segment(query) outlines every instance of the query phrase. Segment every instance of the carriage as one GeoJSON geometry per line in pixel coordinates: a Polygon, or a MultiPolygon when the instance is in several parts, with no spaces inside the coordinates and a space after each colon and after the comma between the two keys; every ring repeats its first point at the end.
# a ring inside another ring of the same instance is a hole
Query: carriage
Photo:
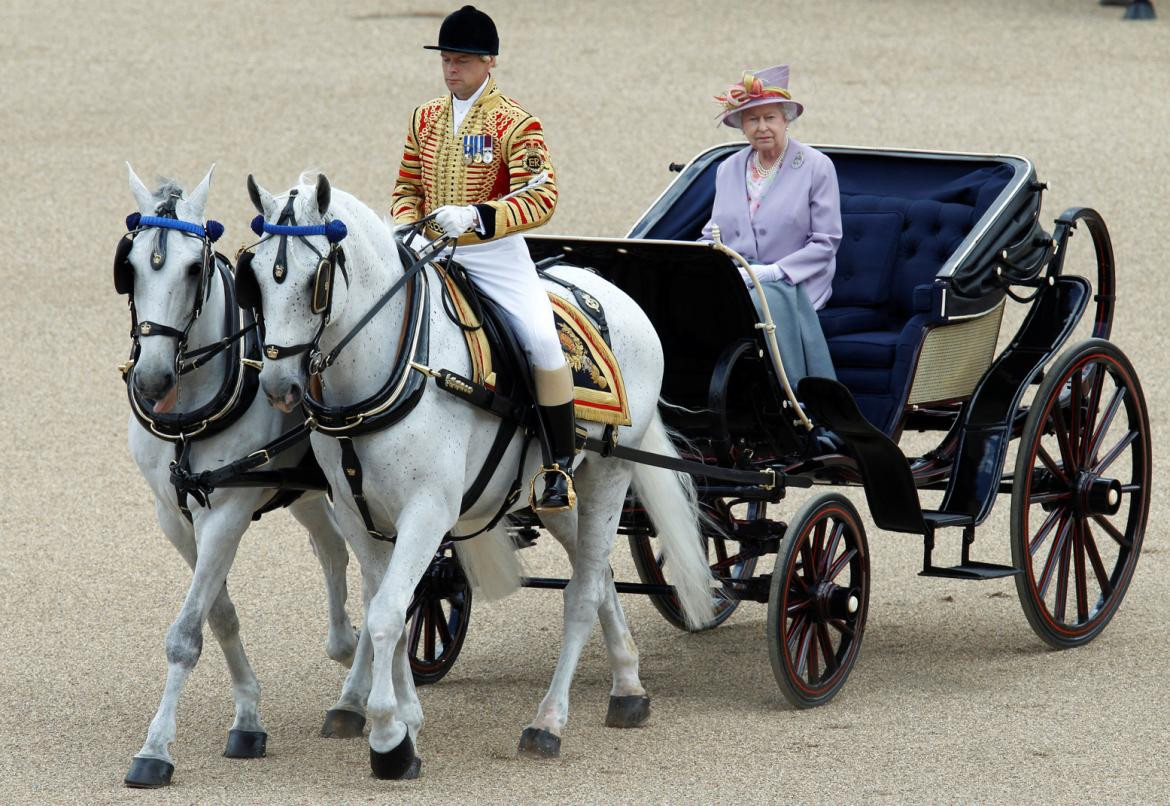
{"type": "MultiPolygon", "coordinates": [[[[813,496],[788,519],[772,519],[789,488],[860,487],[878,529],[922,536],[922,575],[971,580],[1013,577],[1026,620],[1041,639],[1057,649],[1085,645],[1105,628],[1123,600],[1139,555],[1149,506],[1151,477],[1150,427],[1140,383],[1129,359],[1109,340],[1115,303],[1114,260],[1106,224],[1092,208],[1067,209],[1046,232],[1039,215],[1044,187],[1029,160],[1014,156],[821,146],[835,165],[840,185],[843,232],[831,300],[819,314],[839,381],[807,377],[792,390],[736,267],[735,255],[696,241],[711,211],[717,165],[742,146],[731,144],[707,149],[686,164],[669,166],[679,174],[623,239],[528,236],[529,248],[541,268],[564,262],[592,269],[633,296],[654,323],[666,353],[661,412],[666,423],[688,439],[693,449],[682,469],[694,475],[708,519],[705,536],[713,573],[721,587],[711,628],[725,621],[742,601],[766,603],[769,653],[777,684],[795,707],[823,705],[841,689],[858,658],[870,599],[870,550],[862,517],[850,499],[836,489],[813,496]],[[1010,499],[1010,566],[973,559],[976,532],[1001,496],[1010,499]],[[1087,278],[1064,268],[1070,238],[1078,228],[1088,232],[1096,265],[1087,278]],[[909,457],[900,446],[902,436],[918,432],[939,437],[928,451],[909,457]],[[1018,331],[1005,342],[999,332],[1011,303],[1023,305],[1018,331]],[[942,493],[937,508],[923,508],[919,493],[942,493]],[[1088,322],[1089,338],[1071,343],[1080,321],[1088,322]],[[943,551],[959,554],[956,565],[937,561],[943,551]],[[831,433],[813,437],[813,422],[831,433]]],[[[470,623],[471,590],[446,540],[418,588],[407,617],[413,671],[418,682],[438,681],[455,663],[470,623]]],[[[621,519],[640,581],[617,582],[618,592],[646,594],[669,623],[687,629],[656,546],[655,528],[632,497],[621,519]]],[[[538,520],[528,511],[511,521],[515,541],[524,546],[536,539],[538,520]]],[[[655,457],[596,440],[587,448],[652,463],[655,457]]],[[[567,580],[532,578],[528,587],[561,588],[567,580]]]]}

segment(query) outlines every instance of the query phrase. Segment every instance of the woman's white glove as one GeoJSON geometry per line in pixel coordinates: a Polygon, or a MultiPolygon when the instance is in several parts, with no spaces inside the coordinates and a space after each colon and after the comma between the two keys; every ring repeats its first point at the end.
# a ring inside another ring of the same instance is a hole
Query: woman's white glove
{"type": "Polygon", "coordinates": [[[438,208],[435,212],[435,223],[448,237],[457,237],[476,227],[478,223],[478,216],[473,206],[461,206],[448,205],[438,208]]]}
{"type": "MultiPolygon", "coordinates": [[[[752,263],[751,267],[759,281],[764,282],[772,282],[787,279],[778,264],[760,264],[752,263]]],[[[751,286],[752,282],[751,277],[745,268],[740,267],[739,271],[746,285],[751,286]]]]}

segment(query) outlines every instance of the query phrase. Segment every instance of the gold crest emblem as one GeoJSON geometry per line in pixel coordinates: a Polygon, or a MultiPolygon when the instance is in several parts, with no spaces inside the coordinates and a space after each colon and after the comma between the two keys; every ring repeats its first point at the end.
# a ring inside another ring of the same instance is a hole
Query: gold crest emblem
{"type": "Polygon", "coordinates": [[[534,174],[539,172],[544,167],[544,158],[538,146],[534,144],[529,144],[526,148],[526,154],[524,160],[524,165],[527,170],[534,174]]]}
{"type": "Polygon", "coordinates": [[[602,374],[597,366],[591,359],[586,350],[584,343],[572,330],[568,325],[562,322],[558,322],[558,334],[560,343],[568,365],[574,371],[583,371],[588,374],[591,380],[598,389],[604,390],[608,388],[608,381],[602,374]]]}
{"type": "Polygon", "coordinates": [[[276,360],[279,358],[279,348],[275,345],[269,345],[264,352],[269,359],[276,360]]]}
{"type": "Polygon", "coordinates": [[[150,335],[152,328],[150,323],[145,322],[140,325],[139,330],[140,334],[144,336],[150,335]]]}

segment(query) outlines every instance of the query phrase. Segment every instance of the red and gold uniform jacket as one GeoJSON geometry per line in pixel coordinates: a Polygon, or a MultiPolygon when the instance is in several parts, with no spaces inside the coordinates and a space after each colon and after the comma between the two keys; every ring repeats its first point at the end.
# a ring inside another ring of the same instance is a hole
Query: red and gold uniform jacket
{"type": "MultiPolygon", "coordinates": [[[[457,134],[452,134],[452,107],[450,94],[433,100],[415,109],[409,125],[403,158],[393,191],[391,210],[396,224],[411,223],[445,205],[475,205],[483,225],[484,234],[469,232],[458,239],[459,246],[494,239],[541,225],[552,216],[557,200],[555,173],[546,147],[541,122],[499,91],[491,77],[486,88],[468,112],[457,134]]],[[[442,234],[431,225],[426,232],[432,239],[442,234]]]]}

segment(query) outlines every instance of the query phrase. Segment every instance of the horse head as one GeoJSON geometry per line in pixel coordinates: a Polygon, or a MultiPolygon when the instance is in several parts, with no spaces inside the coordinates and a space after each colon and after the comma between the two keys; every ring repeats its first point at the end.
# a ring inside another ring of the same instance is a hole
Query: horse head
{"type": "Polygon", "coordinates": [[[120,243],[115,258],[114,275],[116,291],[130,296],[133,309],[136,347],[131,379],[141,396],[154,403],[156,412],[167,412],[174,406],[178,387],[179,364],[188,331],[198,315],[209,288],[209,278],[214,259],[210,244],[223,232],[220,224],[203,220],[214,164],[194,191],[186,195],[178,182],[160,178],[158,188],[151,193],[127,162],[130,188],[139,210],[127,217],[128,233],[120,243]]]}
{"type": "Polygon", "coordinates": [[[328,179],[322,174],[309,186],[303,173],[300,182],[279,200],[248,175],[249,195],[259,214],[251,225],[261,240],[248,251],[241,254],[237,268],[237,288],[241,305],[261,310],[264,317],[264,366],[260,374],[261,386],[272,405],[288,413],[301,402],[308,380],[310,356],[319,349],[320,340],[328,325],[342,314],[348,297],[344,254],[339,244],[346,234],[345,225],[330,214],[332,192],[328,179]]]}

